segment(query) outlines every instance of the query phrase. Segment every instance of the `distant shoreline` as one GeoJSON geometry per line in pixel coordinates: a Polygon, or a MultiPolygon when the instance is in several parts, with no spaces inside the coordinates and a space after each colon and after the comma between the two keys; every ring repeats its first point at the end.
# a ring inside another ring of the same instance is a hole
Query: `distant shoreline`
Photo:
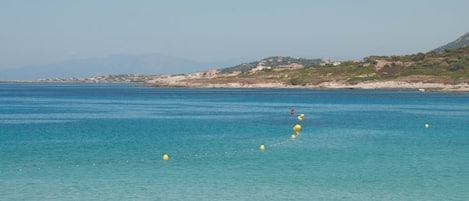
{"type": "Polygon", "coordinates": [[[180,74],[179,76],[155,76],[151,79],[141,80],[134,80],[130,79],[125,81],[110,80],[104,79],[97,80],[91,79],[78,80],[74,79],[35,80],[2,80],[0,83],[123,83],[141,85],[150,87],[171,88],[225,88],[229,89],[248,88],[261,88],[284,89],[352,89],[375,90],[416,90],[424,92],[452,92],[469,93],[469,83],[463,83],[454,84],[440,83],[413,82],[403,81],[369,81],[352,84],[336,81],[323,82],[318,84],[298,85],[294,85],[277,82],[253,83],[231,82],[222,83],[198,82],[192,82],[192,79],[180,74]]]}
{"type": "Polygon", "coordinates": [[[295,89],[316,89],[320,90],[337,89],[351,89],[374,90],[417,90],[423,92],[446,92],[469,93],[469,83],[465,82],[455,83],[446,83],[431,81],[420,81],[398,80],[364,81],[356,83],[348,83],[341,80],[335,81],[326,81],[315,84],[293,85],[274,80],[267,81],[263,80],[250,81],[248,82],[234,78],[230,78],[221,82],[215,79],[221,77],[211,77],[197,76],[182,74],[184,75],[125,75],[123,79],[121,75],[112,75],[89,78],[59,78],[31,80],[0,80],[0,83],[91,83],[97,83],[132,84],[160,88],[218,88],[237,89],[250,88],[295,89]]]}

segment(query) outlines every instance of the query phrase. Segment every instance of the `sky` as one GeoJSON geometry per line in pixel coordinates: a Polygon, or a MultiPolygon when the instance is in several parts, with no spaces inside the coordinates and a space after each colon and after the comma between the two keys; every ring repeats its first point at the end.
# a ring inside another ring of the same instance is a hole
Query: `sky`
{"type": "Polygon", "coordinates": [[[261,59],[270,56],[287,56],[309,58],[325,58],[335,60],[348,60],[359,59],[371,55],[398,55],[425,52],[452,41],[469,31],[469,0],[336,0],[238,0],[234,1],[212,0],[53,0],[0,0],[0,69],[15,68],[30,65],[50,64],[74,59],[97,58],[118,54],[147,54],[152,53],[206,62],[244,58],[249,61],[261,59]]]}

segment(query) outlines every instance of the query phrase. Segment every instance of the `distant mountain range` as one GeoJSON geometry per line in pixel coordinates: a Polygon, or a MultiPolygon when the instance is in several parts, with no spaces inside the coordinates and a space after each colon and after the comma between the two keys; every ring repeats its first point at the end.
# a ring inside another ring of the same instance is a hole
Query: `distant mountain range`
{"type": "Polygon", "coordinates": [[[456,40],[435,49],[432,51],[442,51],[450,49],[462,48],[468,46],[469,44],[469,32],[456,39],[456,40]]]}
{"type": "Polygon", "coordinates": [[[43,65],[27,66],[19,68],[2,70],[0,76],[0,80],[31,80],[45,78],[69,78],[73,77],[84,78],[105,75],[132,74],[148,75],[169,74],[177,74],[190,73],[198,71],[204,71],[222,66],[230,66],[245,62],[241,59],[237,59],[215,62],[201,62],[175,57],[159,55],[160,54],[117,54],[106,57],[71,60],[53,64],[43,65]]]}

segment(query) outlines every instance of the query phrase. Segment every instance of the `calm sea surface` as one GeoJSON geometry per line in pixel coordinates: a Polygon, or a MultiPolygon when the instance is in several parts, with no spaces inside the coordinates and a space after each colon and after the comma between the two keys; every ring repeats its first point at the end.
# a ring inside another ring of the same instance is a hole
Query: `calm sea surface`
{"type": "Polygon", "coordinates": [[[415,91],[256,89],[168,89],[116,84],[68,84],[0,83],[0,200],[264,200],[423,200],[469,200],[469,94],[425,93],[415,91]],[[301,112],[306,118],[301,122],[302,130],[296,140],[291,140],[292,128],[301,112]],[[171,157],[168,161],[161,160],[164,153],[171,157]],[[261,143],[267,147],[265,151],[258,150],[261,143]],[[295,115],[290,115],[290,108],[295,108],[295,115]]]}

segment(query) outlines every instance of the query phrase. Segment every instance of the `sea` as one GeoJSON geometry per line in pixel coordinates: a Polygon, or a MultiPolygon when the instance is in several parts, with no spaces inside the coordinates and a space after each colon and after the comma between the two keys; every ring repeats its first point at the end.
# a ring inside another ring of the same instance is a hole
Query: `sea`
{"type": "Polygon", "coordinates": [[[156,88],[127,84],[29,83],[0,83],[0,200],[12,201],[27,200],[88,201],[103,200],[323,200],[366,201],[370,200],[423,201],[450,201],[469,200],[469,93],[421,92],[417,90],[322,90],[300,89],[238,89],[156,88]],[[298,135],[292,128],[297,124],[302,125],[298,135]],[[168,154],[168,160],[163,160],[163,154],[168,154]],[[304,113],[303,121],[297,118],[304,113]],[[266,150],[259,150],[262,144],[266,150]]]}

